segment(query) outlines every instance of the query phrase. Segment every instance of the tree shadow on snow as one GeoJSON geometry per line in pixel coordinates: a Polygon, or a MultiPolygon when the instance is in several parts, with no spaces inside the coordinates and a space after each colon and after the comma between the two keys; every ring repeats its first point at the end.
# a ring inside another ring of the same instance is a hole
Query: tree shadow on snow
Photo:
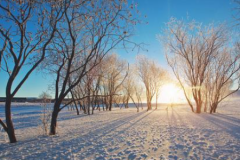
{"type": "MultiPolygon", "coordinates": [[[[73,131],[72,133],[75,133],[75,135],[71,135],[71,132],[67,137],[55,136],[51,136],[35,137],[34,139],[30,139],[19,142],[13,145],[11,144],[1,144],[1,148],[0,150],[5,151],[10,149],[12,155],[17,155],[16,158],[21,158],[23,152],[24,156],[25,159],[44,158],[56,157],[60,158],[63,153],[67,156],[73,153],[79,153],[77,152],[85,153],[84,157],[92,156],[93,152],[94,151],[90,152],[89,149],[92,149],[96,151],[101,150],[107,147],[112,147],[108,144],[120,134],[124,134],[125,131],[134,125],[139,121],[143,119],[151,113],[145,111],[135,113],[128,116],[123,117],[103,124],[96,122],[97,125],[92,126],[94,127],[87,128],[87,132],[78,134],[73,131]],[[140,119],[133,123],[129,123],[139,117],[141,117],[140,119]],[[120,127],[124,127],[124,129],[117,131],[120,127]],[[18,148],[21,148],[22,152],[19,152],[18,148]],[[146,114],[144,117],[140,116],[146,114]],[[84,148],[85,152],[82,151],[84,148]],[[17,145],[18,147],[14,146],[17,145]],[[25,154],[30,153],[32,154],[25,154]]],[[[80,116],[76,116],[68,119],[79,118],[80,116]]]]}
{"type": "Polygon", "coordinates": [[[239,140],[240,138],[240,119],[221,114],[214,114],[210,115],[203,115],[202,118],[208,121],[221,129],[225,130],[228,134],[235,138],[239,140]]]}

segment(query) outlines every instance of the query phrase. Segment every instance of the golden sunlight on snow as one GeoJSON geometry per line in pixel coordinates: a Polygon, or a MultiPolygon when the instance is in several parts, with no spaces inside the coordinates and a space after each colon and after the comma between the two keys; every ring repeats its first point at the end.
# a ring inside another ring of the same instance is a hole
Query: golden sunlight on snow
{"type": "Polygon", "coordinates": [[[175,84],[169,83],[165,85],[161,88],[160,93],[159,100],[158,98],[159,103],[170,103],[168,104],[175,103],[184,103],[185,101],[184,93],[183,92],[180,87],[176,86],[175,84]]]}

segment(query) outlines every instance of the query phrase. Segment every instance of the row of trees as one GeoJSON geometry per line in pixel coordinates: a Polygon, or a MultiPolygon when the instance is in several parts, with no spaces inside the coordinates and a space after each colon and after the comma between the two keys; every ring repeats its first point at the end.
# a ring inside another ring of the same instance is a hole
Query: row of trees
{"type": "Polygon", "coordinates": [[[157,109],[160,87],[164,84],[167,77],[167,72],[159,66],[153,61],[149,59],[144,56],[138,56],[136,63],[130,66],[126,61],[120,59],[117,54],[112,54],[104,57],[100,64],[83,78],[83,81],[76,86],[71,92],[71,98],[73,99],[63,106],[62,105],[62,109],[70,104],[74,105],[78,115],[80,110],[87,114],[93,114],[95,109],[101,110],[99,109],[107,110],[111,111],[113,106],[115,106],[128,108],[130,100],[134,104],[138,112],[142,101],[142,97],[147,97],[148,110],[152,109],[152,105],[151,105],[154,95],[156,99],[156,109],[157,109]],[[142,94],[146,91],[146,95],[142,94]]]}
{"type": "Polygon", "coordinates": [[[12,121],[11,106],[11,102],[13,98],[35,69],[39,67],[54,76],[55,100],[51,120],[50,134],[56,134],[56,129],[58,113],[63,109],[61,105],[66,96],[74,92],[74,88],[78,86],[79,83],[84,81],[85,77],[90,74],[96,66],[100,64],[105,55],[112,51],[112,49],[121,44],[125,47],[129,46],[136,47],[137,45],[129,40],[134,31],[134,26],[140,22],[136,17],[137,11],[134,4],[128,4],[126,0],[57,0],[48,0],[44,1],[40,0],[24,0],[18,1],[2,0],[0,4],[1,19],[0,24],[0,37],[1,41],[0,56],[0,61],[1,71],[5,71],[9,77],[6,84],[5,123],[0,119],[0,123],[8,135],[10,142],[13,143],[17,141],[15,135],[14,126],[12,121]]]}
{"type": "Polygon", "coordinates": [[[6,87],[5,122],[0,119],[0,123],[8,135],[11,144],[17,141],[15,134],[14,126],[12,121],[11,104],[13,98],[32,73],[38,68],[53,77],[54,99],[53,110],[51,116],[50,131],[50,135],[56,135],[57,119],[60,111],[69,105],[74,105],[79,115],[79,110],[78,106],[87,114],[94,113],[95,108],[100,109],[100,105],[104,105],[104,109],[111,111],[114,104],[124,104],[126,108],[131,99],[139,110],[143,89],[135,83],[136,75],[139,75],[144,83],[147,92],[148,110],[151,109],[151,101],[155,93],[157,94],[160,84],[156,81],[158,76],[166,73],[150,60],[145,62],[146,58],[140,58],[136,67],[131,67],[124,61],[119,59],[117,55],[113,54],[107,56],[115,47],[121,45],[125,48],[141,48],[141,46],[133,42],[128,39],[134,34],[134,26],[140,22],[136,16],[138,12],[134,4],[128,4],[126,0],[62,0],[58,1],[52,0],[43,1],[39,0],[29,0],[15,1],[5,0],[0,2],[1,19],[0,24],[0,37],[1,41],[0,56],[0,72],[5,71],[8,76],[6,87]],[[64,102],[66,97],[71,97],[72,101],[64,102]]]}
{"type": "MultiPolygon", "coordinates": [[[[11,102],[13,98],[32,73],[38,68],[54,77],[54,103],[51,117],[50,134],[55,135],[59,112],[67,106],[73,103],[79,115],[79,107],[87,114],[93,114],[95,109],[100,109],[101,104],[105,110],[111,111],[114,104],[118,105],[123,104],[128,107],[129,100],[133,102],[139,111],[143,90],[146,92],[147,110],[152,109],[151,103],[154,96],[156,97],[156,109],[159,90],[167,76],[167,72],[160,67],[153,61],[143,56],[139,56],[135,65],[131,66],[114,54],[108,55],[116,46],[131,47],[142,47],[129,40],[134,32],[134,25],[141,23],[136,16],[138,12],[134,4],[128,4],[126,0],[44,0],[24,0],[18,1],[2,0],[0,4],[0,71],[6,72],[8,76],[6,87],[5,122],[0,119],[0,123],[7,133],[11,143],[17,142],[11,115],[11,102]],[[73,100],[63,105],[64,100],[68,95],[73,100]]],[[[204,27],[195,22],[187,23],[175,19],[171,19],[163,36],[163,41],[167,49],[167,60],[183,90],[188,104],[193,112],[200,113],[203,109],[211,113],[215,112],[220,102],[240,88],[240,68],[239,43],[232,43],[228,29],[223,25],[217,26],[211,25],[204,27]]]]}

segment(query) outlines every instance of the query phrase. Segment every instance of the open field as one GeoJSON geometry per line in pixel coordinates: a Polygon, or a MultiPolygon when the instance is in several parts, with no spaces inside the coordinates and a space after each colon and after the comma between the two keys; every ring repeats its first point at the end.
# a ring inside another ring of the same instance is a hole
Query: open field
{"type": "MultiPolygon", "coordinates": [[[[221,106],[216,114],[212,115],[204,113],[200,114],[191,113],[189,108],[185,105],[174,106],[172,108],[165,105],[160,105],[158,110],[154,110],[146,112],[145,108],[138,113],[135,108],[122,109],[116,108],[112,111],[95,111],[95,114],[90,116],[84,115],[77,116],[74,111],[69,111],[65,110],[60,113],[58,127],[58,136],[46,136],[42,135],[40,118],[41,108],[39,107],[23,106],[14,108],[13,117],[14,123],[16,127],[16,134],[19,141],[15,144],[10,144],[6,142],[7,138],[4,132],[0,132],[0,159],[101,159],[223,159],[240,159],[240,109],[237,102],[230,102],[221,106]]],[[[1,103],[0,116],[3,117],[3,106],[1,103]]]]}

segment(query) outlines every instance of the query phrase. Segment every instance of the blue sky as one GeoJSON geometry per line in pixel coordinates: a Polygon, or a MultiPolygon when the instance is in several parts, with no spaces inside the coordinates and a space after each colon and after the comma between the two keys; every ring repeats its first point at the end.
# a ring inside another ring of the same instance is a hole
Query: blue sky
{"type": "MultiPolygon", "coordinates": [[[[145,54],[146,56],[159,62],[163,67],[168,68],[166,61],[164,57],[164,53],[160,43],[157,39],[157,35],[162,33],[160,32],[165,28],[165,23],[168,22],[171,17],[174,17],[180,19],[187,19],[188,16],[190,20],[193,19],[204,24],[215,23],[227,22],[229,25],[233,25],[234,20],[233,17],[233,9],[235,5],[231,0],[135,0],[138,4],[138,8],[144,20],[148,22],[148,25],[144,24],[136,26],[136,35],[131,39],[137,42],[142,42],[148,45],[144,47],[149,51],[140,51],[140,54],[145,54]],[[147,18],[144,18],[144,15],[147,15],[147,18]]],[[[16,95],[17,96],[37,97],[44,91],[48,90],[50,84],[50,80],[54,78],[54,77],[44,75],[44,73],[34,72],[29,78],[23,86],[16,95]]],[[[119,53],[121,58],[127,59],[131,63],[133,63],[137,54],[136,51],[132,52],[130,51],[127,53],[121,50],[119,51],[116,50],[115,52],[119,53]]],[[[7,77],[8,76],[1,71],[0,74],[0,97],[5,96],[5,88],[7,77]]],[[[131,0],[128,1],[131,2],[131,0]]]]}
{"type": "MultiPolygon", "coordinates": [[[[138,5],[140,11],[143,15],[147,15],[146,21],[150,23],[147,25],[141,25],[136,28],[137,31],[136,36],[133,37],[134,41],[143,42],[147,44],[146,48],[148,49],[148,52],[139,52],[145,54],[149,57],[158,61],[163,65],[167,67],[167,64],[165,60],[163,51],[162,47],[156,37],[156,35],[159,35],[165,27],[165,23],[172,17],[179,19],[187,19],[187,16],[191,20],[193,19],[204,24],[215,23],[220,23],[225,22],[233,24],[233,13],[234,3],[232,3],[232,0],[140,0],[138,1],[139,7],[138,5]]],[[[132,61],[136,54],[127,54],[123,53],[125,58],[127,55],[132,61]]]]}

